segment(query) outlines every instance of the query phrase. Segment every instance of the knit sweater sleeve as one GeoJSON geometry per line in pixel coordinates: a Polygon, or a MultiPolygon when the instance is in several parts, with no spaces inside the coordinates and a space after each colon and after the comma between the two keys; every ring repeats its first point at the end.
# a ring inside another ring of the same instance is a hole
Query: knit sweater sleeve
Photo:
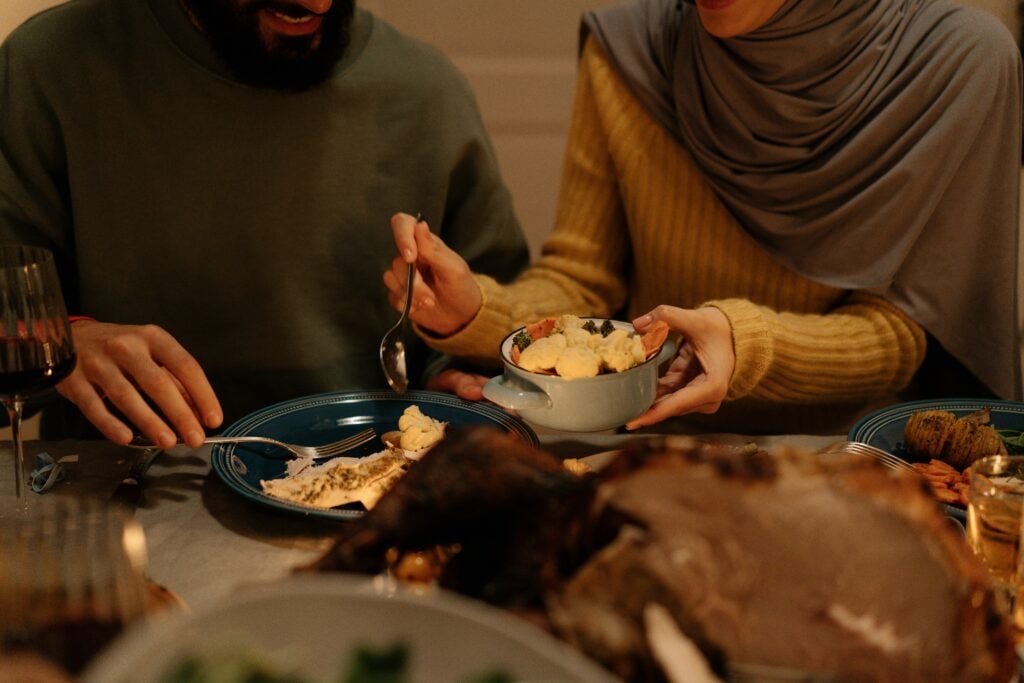
{"type": "Polygon", "coordinates": [[[451,354],[495,361],[501,339],[518,326],[549,315],[568,313],[600,316],[619,315],[626,298],[626,258],[638,259],[631,309],[638,314],[660,303],[686,307],[715,306],[724,312],[732,325],[736,364],[727,399],[783,404],[854,403],[890,394],[907,385],[924,356],[925,336],[920,326],[882,297],[827,288],[783,269],[738,228],[715,197],[692,183],[680,181],[674,196],[660,179],[685,176],[674,155],[643,154],[636,147],[651,143],[634,132],[654,124],[636,106],[623,106],[628,95],[600,50],[589,40],[581,59],[554,231],[544,244],[542,258],[511,285],[501,286],[488,277],[476,276],[484,299],[480,312],[463,330],[446,339],[427,339],[434,347],[451,354]],[[676,264],[698,252],[700,261],[683,268],[656,266],[657,259],[676,264]],[[661,245],[659,252],[630,239],[627,213],[635,241],[661,245]]]}
{"type": "Polygon", "coordinates": [[[776,403],[805,404],[820,402],[855,402],[897,391],[907,385],[924,358],[926,338],[921,327],[892,304],[880,297],[854,291],[843,304],[821,315],[780,312],[739,299],[711,301],[704,304],[722,309],[732,325],[736,362],[727,401],[748,397],[776,403]]]}
{"type": "Polygon", "coordinates": [[[433,348],[454,355],[468,357],[480,362],[496,359],[499,342],[512,330],[546,316],[568,313],[584,316],[610,316],[621,308],[626,298],[625,261],[629,253],[629,239],[612,160],[608,155],[606,133],[600,121],[591,78],[584,59],[577,80],[554,229],[543,245],[541,258],[512,284],[502,285],[487,276],[475,275],[483,296],[483,305],[474,319],[458,333],[442,339],[419,332],[433,348]]]}

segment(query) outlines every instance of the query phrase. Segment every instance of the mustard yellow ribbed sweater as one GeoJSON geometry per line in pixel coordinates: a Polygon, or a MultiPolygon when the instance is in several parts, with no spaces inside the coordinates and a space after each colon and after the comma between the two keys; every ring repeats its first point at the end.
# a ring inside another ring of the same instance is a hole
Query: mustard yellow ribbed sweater
{"type": "Polygon", "coordinates": [[[663,303],[682,307],[717,306],[731,321],[737,362],[725,407],[705,427],[739,432],[844,430],[857,413],[891,400],[908,383],[925,355],[925,334],[917,324],[881,297],[831,288],[809,280],[779,264],[741,229],[705,182],[689,154],[641,108],[595,42],[588,41],[581,57],[555,227],[544,245],[541,259],[515,282],[504,287],[487,277],[477,276],[485,302],[475,320],[452,337],[428,340],[437,350],[478,359],[496,358],[499,342],[514,328],[552,314],[611,316],[626,306],[628,320],[663,303]]]}

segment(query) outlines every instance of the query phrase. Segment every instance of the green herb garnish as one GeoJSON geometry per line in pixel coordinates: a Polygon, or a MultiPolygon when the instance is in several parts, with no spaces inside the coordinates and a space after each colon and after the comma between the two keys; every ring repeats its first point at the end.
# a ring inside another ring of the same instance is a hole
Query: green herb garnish
{"type": "Polygon", "coordinates": [[[615,328],[611,320],[605,320],[602,324],[600,328],[600,332],[602,336],[606,337],[613,332],[615,328]]]}
{"type": "Polygon", "coordinates": [[[1024,431],[1020,430],[1006,429],[996,429],[996,431],[1006,447],[1008,453],[1013,454],[1020,454],[1024,453],[1024,431]]]}
{"type": "Polygon", "coordinates": [[[533,341],[529,334],[524,330],[522,330],[513,337],[512,343],[521,351],[525,350],[533,341]]]}
{"type": "Polygon", "coordinates": [[[409,656],[408,649],[405,645],[400,643],[389,647],[372,648],[368,647],[360,647],[355,650],[350,667],[339,680],[340,683],[404,683],[409,680],[407,676],[406,669],[409,656]]]}
{"type": "Polygon", "coordinates": [[[582,329],[586,330],[589,334],[597,334],[599,330],[596,324],[593,320],[586,320],[582,325],[582,329]]]}

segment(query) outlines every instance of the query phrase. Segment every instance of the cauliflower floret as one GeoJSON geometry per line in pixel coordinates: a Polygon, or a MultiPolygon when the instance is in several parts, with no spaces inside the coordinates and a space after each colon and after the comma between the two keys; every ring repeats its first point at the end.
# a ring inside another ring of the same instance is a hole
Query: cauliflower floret
{"type": "Polygon", "coordinates": [[[400,445],[402,449],[409,451],[419,451],[431,448],[444,438],[445,423],[434,419],[423,414],[417,405],[409,405],[399,419],[398,425],[401,432],[400,445]]]}
{"type": "Polygon", "coordinates": [[[614,372],[621,372],[629,369],[644,361],[645,357],[642,341],[639,336],[631,336],[624,330],[616,330],[602,340],[602,343],[597,347],[603,366],[614,372]]]}
{"type": "Polygon", "coordinates": [[[570,314],[566,314],[558,317],[555,326],[557,330],[564,333],[569,330],[581,329],[583,324],[581,319],[578,316],[570,314]]]}
{"type": "Polygon", "coordinates": [[[558,375],[566,379],[572,379],[597,376],[600,370],[601,359],[594,351],[586,347],[568,347],[563,350],[557,361],[555,368],[558,375]]]}
{"type": "Polygon", "coordinates": [[[593,335],[581,327],[565,330],[564,333],[568,347],[591,347],[590,340],[593,335]]]}
{"type": "Polygon", "coordinates": [[[602,345],[606,347],[619,347],[627,342],[631,338],[629,331],[622,329],[615,329],[606,336],[603,337],[602,345]]]}
{"type": "Polygon", "coordinates": [[[528,371],[550,370],[554,368],[560,354],[567,346],[565,335],[556,333],[535,341],[522,351],[518,362],[519,366],[528,371]]]}

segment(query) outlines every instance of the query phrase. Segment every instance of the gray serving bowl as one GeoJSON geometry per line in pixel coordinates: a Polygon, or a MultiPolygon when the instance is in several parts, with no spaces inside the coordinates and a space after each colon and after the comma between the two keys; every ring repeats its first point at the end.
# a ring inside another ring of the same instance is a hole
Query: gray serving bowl
{"type": "MultiPolygon", "coordinates": [[[[490,379],[483,388],[483,397],[505,408],[517,411],[522,418],[536,425],[562,431],[581,432],[603,431],[621,426],[644,412],[655,400],[660,365],[675,353],[676,344],[671,333],[657,355],[643,363],[623,372],[604,374],[595,377],[570,379],[527,371],[514,364],[510,358],[513,337],[524,328],[520,328],[509,334],[499,346],[504,368],[504,374],[490,379]]],[[[612,320],[614,327],[632,332],[632,324],[612,320]]],[[[601,324],[604,318],[590,318],[601,324]]]]}

